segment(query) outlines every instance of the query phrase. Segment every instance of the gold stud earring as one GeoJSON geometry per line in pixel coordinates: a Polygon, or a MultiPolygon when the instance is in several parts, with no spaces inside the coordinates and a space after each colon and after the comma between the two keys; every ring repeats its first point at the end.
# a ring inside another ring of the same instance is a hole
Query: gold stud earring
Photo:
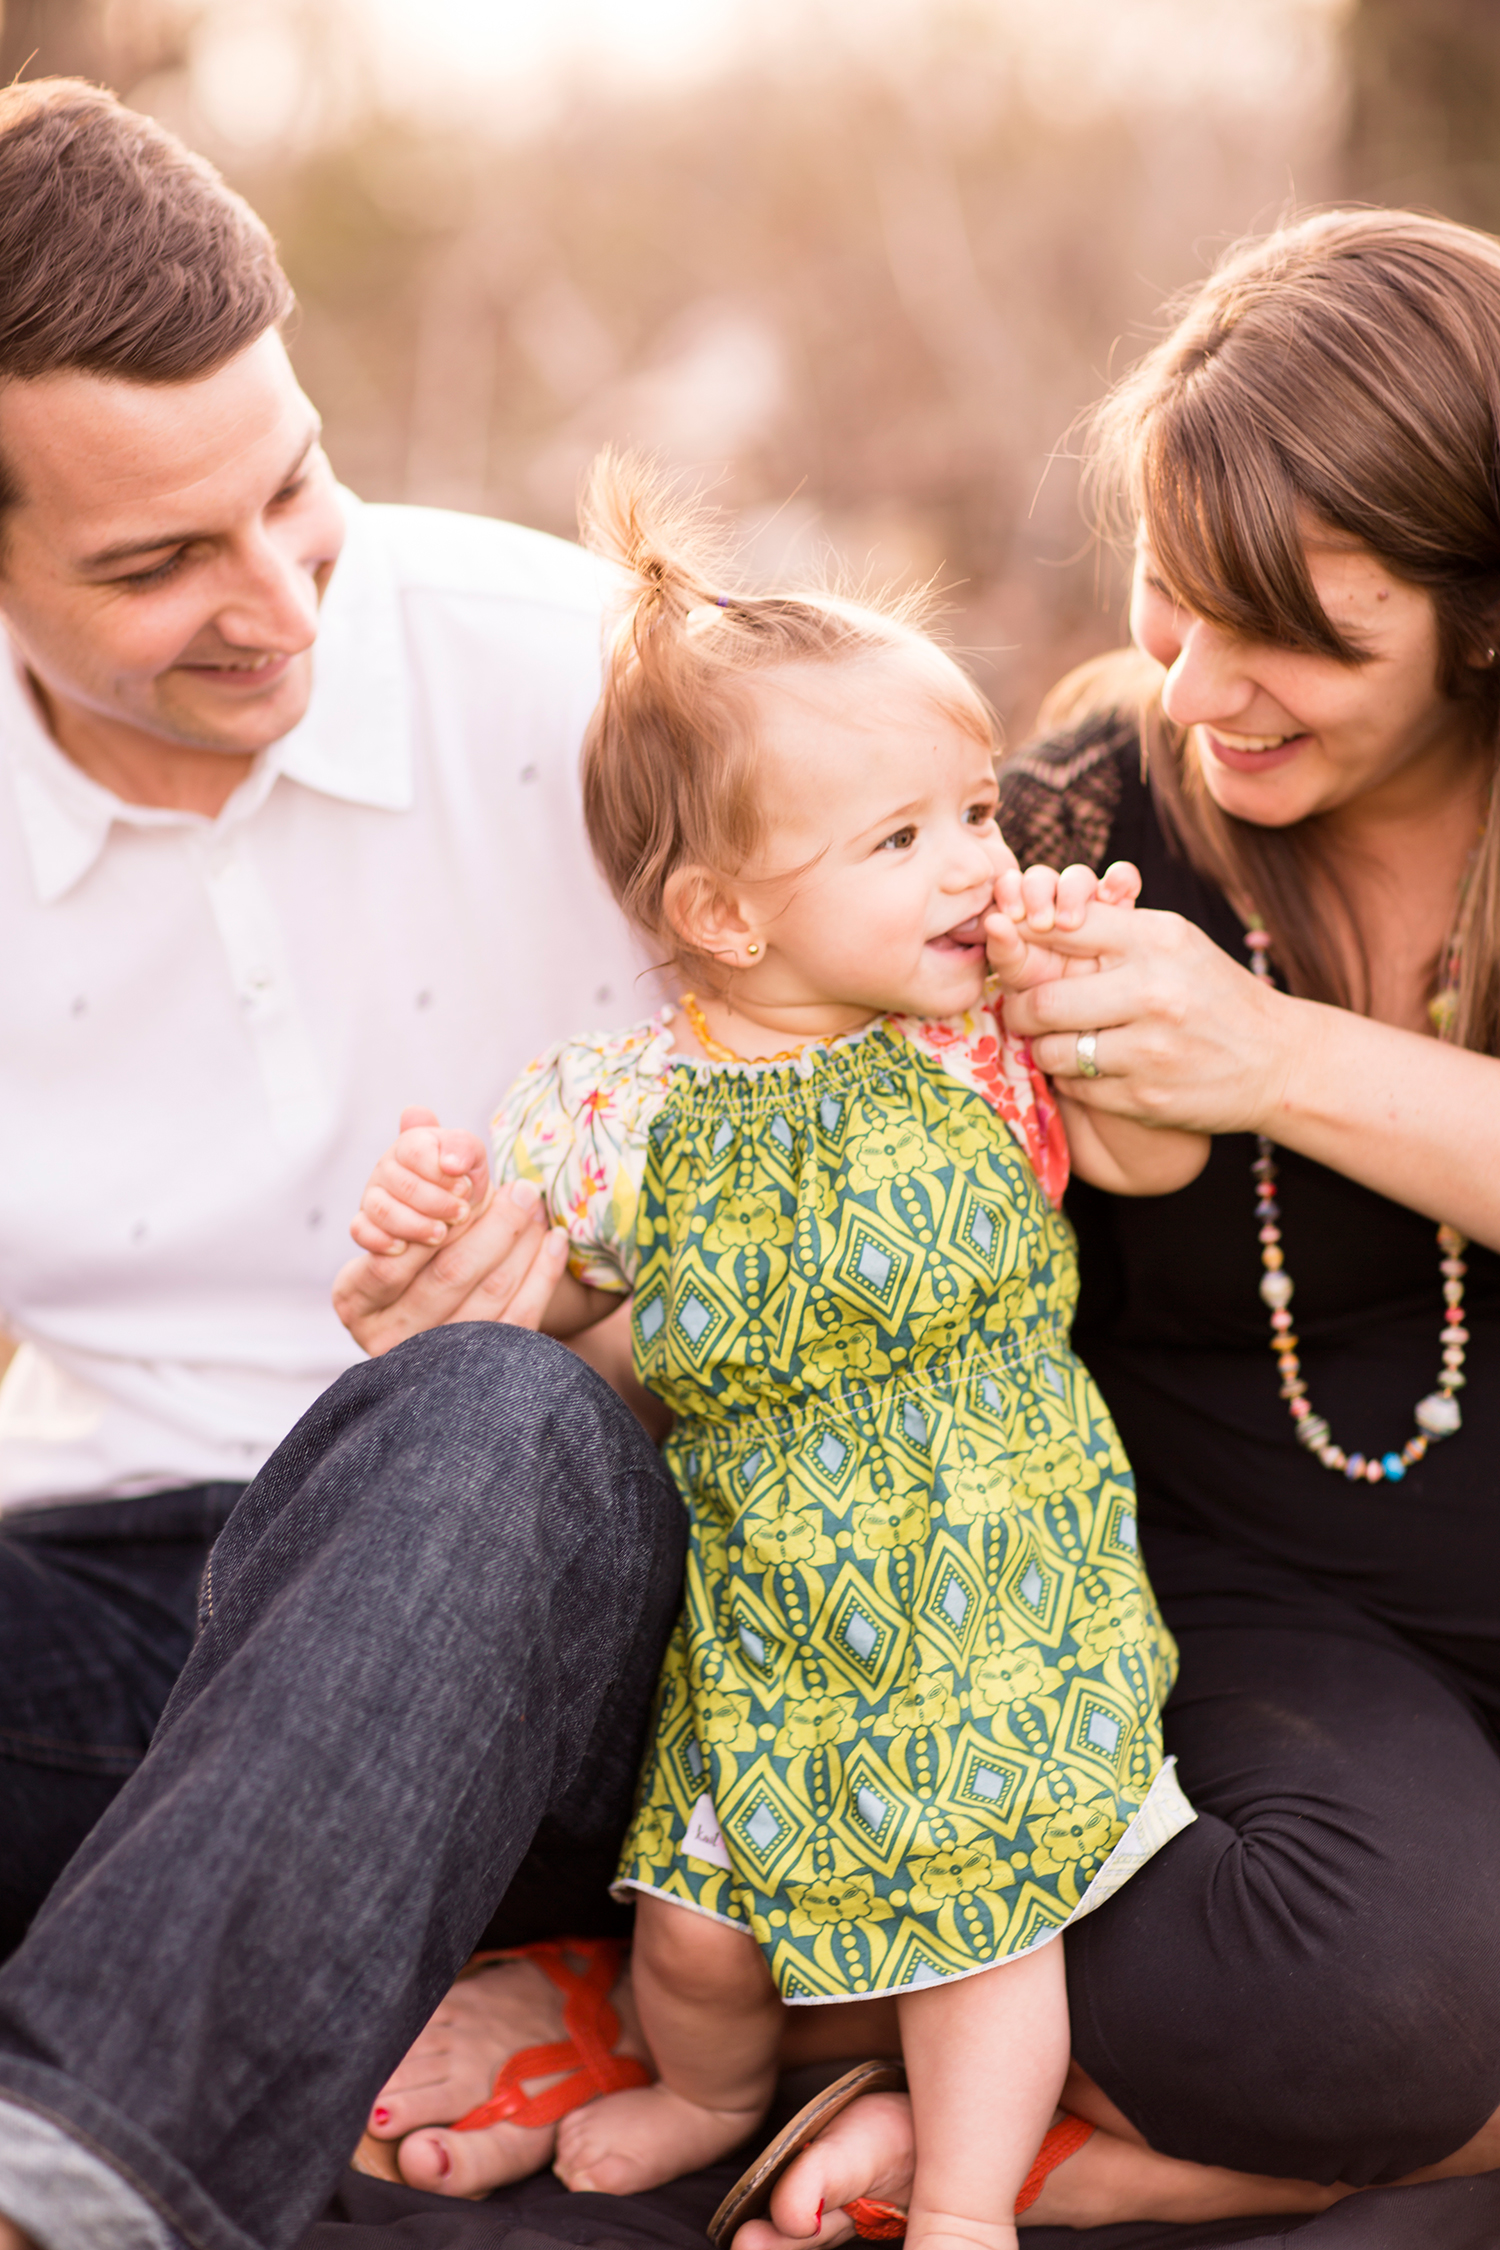
{"type": "Polygon", "coordinates": [[[752,959],[756,958],[762,950],[760,941],[749,941],[746,947],[747,956],[752,959]]]}

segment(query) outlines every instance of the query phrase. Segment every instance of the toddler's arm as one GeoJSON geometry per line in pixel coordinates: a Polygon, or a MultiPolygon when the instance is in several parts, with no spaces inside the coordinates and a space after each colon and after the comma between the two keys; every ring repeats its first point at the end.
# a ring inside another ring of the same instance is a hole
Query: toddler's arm
{"type": "MultiPolygon", "coordinates": [[[[414,1247],[430,1255],[464,1233],[490,1202],[489,1168],[483,1142],[462,1129],[441,1127],[433,1112],[411,1107],[402,1111],[398,1136],[373,1169],[349,1232],[358,1246],[375,1258],[406,1257],[414,1247]]],[[[560,1270],[540,1324],[542,1332],[560,1340],[576,1335],[607,1317],[621,1302],[620,1295],[582,1284],[564,1265],[560,1270]]],[[[540,1202],[540,1193],[527,1181],[515,1181],[511,1195],[540,1202]]],[[[561,1246],[567,1242],[563,1228],[552,1229],[561,1246]]]]}
{"type": "MultiPolygon", "coordinates": [[[[999,878],[996,910],[986,921],[991,969],[1002,991],[1023,991],[1056,977],[1096,973],[1096,961],[1060,955],[1042,943],[1053,929],[1081,930],[1094,903],[1132,907],[1140,889],[1140,874],[1130,862],[1115,862],[1100,879],[1086,866],[1073,866],[1059,874],[1042,866],[999,878]]],[[[1185,1187],[1204,1169],[1211,1143],[1208,1136],[1149,1125],[1088,1105],[1069,1090],[1072,1081],[1051,1081],[1063,1120],[1072,1171],[1092,1184],[1119,1195],[1160,1195],[1185,1187]]]]}

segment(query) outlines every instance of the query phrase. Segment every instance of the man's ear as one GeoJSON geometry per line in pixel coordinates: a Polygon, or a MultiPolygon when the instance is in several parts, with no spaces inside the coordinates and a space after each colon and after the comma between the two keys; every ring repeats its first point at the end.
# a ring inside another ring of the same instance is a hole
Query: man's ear
{"type": "Polygon", "coordinates": [[[726,968],[747,966],[760,950],[742,901],[715,871],[693,864],[674,870],[663,890],[663,910],[668,923],[686,950],[716,960],[726,968]]]}

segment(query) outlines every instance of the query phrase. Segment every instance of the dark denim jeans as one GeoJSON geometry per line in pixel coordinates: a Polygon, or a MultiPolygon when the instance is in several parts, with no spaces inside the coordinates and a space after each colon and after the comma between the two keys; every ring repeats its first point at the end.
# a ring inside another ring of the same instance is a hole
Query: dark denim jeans
{"type": "Polygon", "coordinates": [[[12,1951],[63,1867],[143,1756],[194,1638],[199,1584],[209,1552],[243,1487],[236,1483],[175,1489],[138,1498],[20,1512],[0,1518],[0,1958],[12,1951]]]}
{"type": "Polygon", "coordinates": [[[517,1330],[468,1324],[428,1333],[345,1375],[298,1425],[239,1503],[204,1576],[200,1633],[148,1754],[65,1872],[0,1981],[0,2096],[54,2121],[124,2174],[182,2237],[213,2250],[292,2243],[326,2198],[380,2086],[502,1905],[511,1938],[600,1924],[661,1655],[677,1606],[686,1518],[653,1446],[605,1384],[562,1346],[517,1330]]]}

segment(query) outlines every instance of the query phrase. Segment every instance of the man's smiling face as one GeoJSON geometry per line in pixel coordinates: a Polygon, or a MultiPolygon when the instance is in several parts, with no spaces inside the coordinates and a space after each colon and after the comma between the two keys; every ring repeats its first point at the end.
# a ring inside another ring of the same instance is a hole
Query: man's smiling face
{"type": "Polygon", "coordinates": [[[297,724],[308,704],[319,602],[343,540],[343,525],[314,410],[301,392],[278,333],[271,329],[212,374],[192,381],[145,385],[70,370],[0,387],[0,460],[18,497],[0,519],[0,616],[50,704],[62,740],[70,710],[88,722],[182,747],[244,755],[266,748],[297,724]]]}

